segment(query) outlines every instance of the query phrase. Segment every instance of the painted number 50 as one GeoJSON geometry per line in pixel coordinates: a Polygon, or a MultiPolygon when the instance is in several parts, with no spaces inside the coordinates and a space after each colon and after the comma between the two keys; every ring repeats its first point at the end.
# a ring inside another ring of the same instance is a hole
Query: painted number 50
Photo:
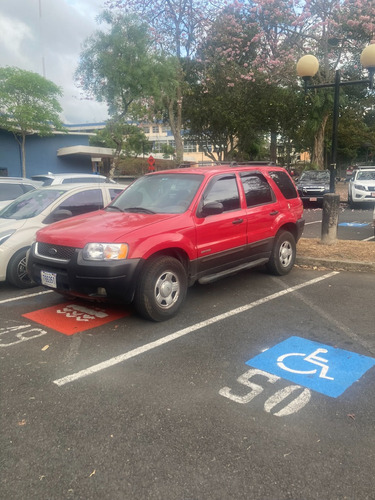
{"type": "MultiPolygon", "coordinates": [[[[232,390],[228,387],[222,388],[219,392],[221,395],[237,403],[244,404],[251,402],[254,398],[263,392],[264,388],[250,380],[255,376],[261,376],[265,378],[268,383],[273,384],[281,378],[279,377],[258,369],[250,369],[236,380],[241,384],[248,387],[252,390],[243,396],[236,395],[232,393],[232,390]]],[[[294,414],[304,407],[309,401],[311,397],[311,393],[308,388],[302,390],[296,397],[285,406],[280,408],[274,415],[280,417],[294,414]]],[[[271,413],[272,409],[279,405],[289,396],[294,392],[303,388],[298,385],[290,385],[276,392],[265,401],[264,408],[266,412],[271,413]]]]}

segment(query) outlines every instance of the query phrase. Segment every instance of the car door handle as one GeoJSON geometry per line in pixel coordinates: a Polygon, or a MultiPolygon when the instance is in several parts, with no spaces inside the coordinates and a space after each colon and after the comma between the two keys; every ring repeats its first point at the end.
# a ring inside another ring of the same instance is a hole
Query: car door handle
{"type": "Polygon", "coordinates": [[[241,218],[239,219],[237,219],[233,221],[232,220],[232,224],[239,224],[243,223],[243,219],[241,218]]]}
{"type": "Polygon", "coordinates": [[[269,213],[271,214],[269,215],[273,216],[278,214],[280,212],[276,210],[269,213]]]}

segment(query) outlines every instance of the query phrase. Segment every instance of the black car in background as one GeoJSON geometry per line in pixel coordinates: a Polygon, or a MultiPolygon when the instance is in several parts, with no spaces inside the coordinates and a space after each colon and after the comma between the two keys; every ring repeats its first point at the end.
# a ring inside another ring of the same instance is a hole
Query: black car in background
{"type": "Polygon", "coordinates": [[[303,202],[310,202],[320,204],[322,204],[324,194],[329,193],[330,191],[330,174],[329,170],[324,170],[320,171],[316,170],[308,170],[303,172],[296,182],[296,184],[299,195],[303,202]]]}

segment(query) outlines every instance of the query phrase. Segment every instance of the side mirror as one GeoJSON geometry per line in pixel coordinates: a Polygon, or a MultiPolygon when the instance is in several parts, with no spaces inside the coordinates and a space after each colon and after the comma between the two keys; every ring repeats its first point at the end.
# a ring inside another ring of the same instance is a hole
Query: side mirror
{"type": "Polygon", "coordinates": [[[46,224],[50,224],[54,222],[56,222],[69,218],[73,216],[73,214],[70,210],[64,209],[58,209],[50,214],[43,222],[46,224]]]}
{"type": "Polygon", "coordinates": [[[202,217],[206,217],[212,215],[220,214],[224,212],[224,208],[223,203],[219,202],[214,201],[216,202],[210,202],[204,205],[201,210],[200,212],[200,216],[202,217]]]}

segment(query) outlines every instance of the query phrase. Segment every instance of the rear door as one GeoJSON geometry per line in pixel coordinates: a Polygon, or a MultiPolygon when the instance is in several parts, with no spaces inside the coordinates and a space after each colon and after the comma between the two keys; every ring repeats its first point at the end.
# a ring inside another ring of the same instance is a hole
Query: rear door
{"type": "Polygon", "coordinates": [[[280,212],[280,205],[274,192],[265,176],[259,171],[247,171],[239,173],[245,196],[247,209],[246,212],[248,255],[253,258],[258,258],[269,253],[272,248],[273,240],[277,226],[277,222],[280,212]]]}

